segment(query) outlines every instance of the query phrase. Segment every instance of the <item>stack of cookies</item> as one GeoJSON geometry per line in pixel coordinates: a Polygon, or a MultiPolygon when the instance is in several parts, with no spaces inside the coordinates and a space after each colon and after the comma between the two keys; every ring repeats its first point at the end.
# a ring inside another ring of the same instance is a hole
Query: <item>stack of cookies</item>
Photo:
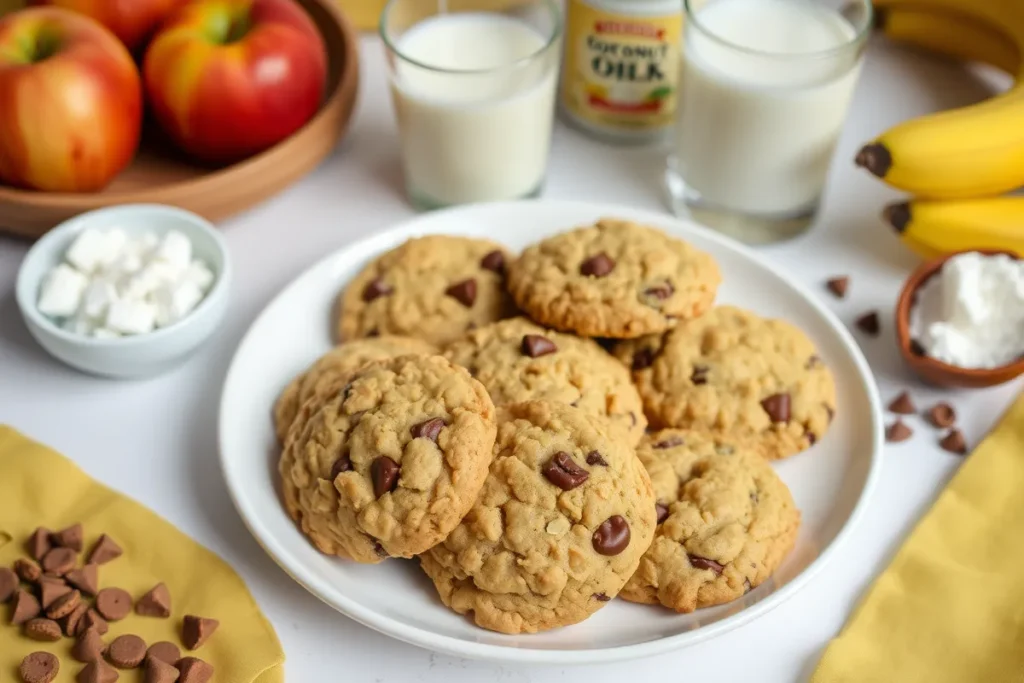
{"type": "Polygon", "coordinates": [[[369,264],[340,294],[337,328],[341,343],[288,385],[275,406],[275,426],[282,447],[279,465],[286,509],[320,551],[365,564],[417,556],[444,604],[485,628],[505,633],[529,633],[580,622],[616,597],[685,612],[734,600],[766,580],[793,546],[801,518],[790,493],[769,463],[811,447],[826,431],[836,408],[834,380],[805,334],[786,323],[714,303],[720,272],[712,257],[652,227],[610,219],[548,238],[515,257],[500,245],[483,239],[436,235],[412,239],[369,264]]]}

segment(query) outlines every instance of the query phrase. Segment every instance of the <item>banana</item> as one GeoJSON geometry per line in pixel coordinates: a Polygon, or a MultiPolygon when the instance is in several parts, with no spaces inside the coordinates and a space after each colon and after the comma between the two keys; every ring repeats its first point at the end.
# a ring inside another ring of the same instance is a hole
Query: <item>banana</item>
{"type": "Polygon", "coordinates": [[[883,217],[899,234],[905,245],[925,259],[930,259],[947,254],[970,249],[995,249],[1009,251],[1024,256],[1024,197],[1003,197],[998,198],[952,201],[916,200],[890,205],[883,211],[883,217]]]}
{"type": "MultiPolygon", "coordinates": [[[[1020,0],[876,0],[882,13],[925,8],[934,14],[942,12],[968,20],[983,31],[1001,35],[1003,46],[1013,45],[1016,53],[1016,85],[1007,92],[976,105],[923,117],[897,125],[860,150],[855,162],[895,187],[928,198],[960,199],[995,195],[1024,186],[1024,13],[1024,3],[1020,0]]],[[[1009,61],[1006,54],[995,58],[990,53],[988,61],[1009,61]]]]}

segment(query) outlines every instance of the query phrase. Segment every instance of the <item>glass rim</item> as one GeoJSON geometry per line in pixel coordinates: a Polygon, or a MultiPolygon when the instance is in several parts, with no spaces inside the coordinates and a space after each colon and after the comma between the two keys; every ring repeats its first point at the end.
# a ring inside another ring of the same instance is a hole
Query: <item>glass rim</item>
{"type": "Polygon", "coordinates": [[[875,10],[871,0],[854,0],[848,4],[857,5],[863,5],[867,11],[863,25],[851,39],[841,45],[822,50],[793,53],[783,53],[747,47],[727,39],[712,31],[699,20],[697,16],[700,10],[695,10],[692,6],[696,0],[682,0],[686,16],[686,25],[695,27],[704,36],[727,48],[750,55],[780,60],[820,59],[839,56],[864,44],[871,33],[874,23],[875,10]]]}
{"type": "MultiPolygon", "coordinates": [[[[557,45],[563,30],[563,22],[561,14],[555,0],[535,0],[540,4],[546,5],[553,20],[553,26],[550,35],[542,46],[530,54],[495,67],[472,69],[453,69],[435,66],[409,56],[397,47],[386,27],[388,17],[393,7],[400,2],[406,2],[410,0],[388,0],[381,14],[378,31],[386,47],[402,60],[422,69],[442,74],[457,75],[481,75],[498,72],[527,64],[540,57],[557,45]]],[[[488,12],[482,8],[480,12],[488,12]]],[[[496,13],[492,10],[488,13],[496,13]]]]}

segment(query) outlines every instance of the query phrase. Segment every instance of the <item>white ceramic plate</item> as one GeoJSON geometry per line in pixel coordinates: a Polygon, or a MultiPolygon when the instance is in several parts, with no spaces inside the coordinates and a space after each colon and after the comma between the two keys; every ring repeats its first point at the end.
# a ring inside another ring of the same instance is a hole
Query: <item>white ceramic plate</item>
{"type": "Polygon", "coordinates": [[[755,253],[708,230],[661,215],[614,206],[541,201],[479,205],[423,215],[408,223],[337,251],[307,270],[270,303],[249,330],[235,355],[223,390],[219,429],[222,466],[230,493],[244,521],[261,545],[295,580],[332,607],[367,626],[408,643],[453,655],[499,661],[570,664],[589,664],[652,655],[704,641],[764,614],[801,589],[825,564],[859,518],[878,473],[883,440],[880,402],[866,362],[844,326],[808,292],[762,261],[755,253]],[[807,331],[836,376],[838,389],[838,415],[826,436],[811,450],[778,464],[778,471],[791,488],[804,518],[797,545],[773,578],[734,603],[686,615],[616,600],[582,624],[535,635],[508,636],[485,631],[444,607],[416,561],[390,560],[380,565],[366,566],[320,555],[304,537],[279,504],[275,439],[270,417],[272,405],[285,384],[331,346],[332,311],[337,293],[369,260],[413,236],[435,233],[491,237],[514,249],[603,216],[621,217],[656,225],[714,255],[725,277],[718,301],[737,304],[765,315],[785,318],[807,331]]]}

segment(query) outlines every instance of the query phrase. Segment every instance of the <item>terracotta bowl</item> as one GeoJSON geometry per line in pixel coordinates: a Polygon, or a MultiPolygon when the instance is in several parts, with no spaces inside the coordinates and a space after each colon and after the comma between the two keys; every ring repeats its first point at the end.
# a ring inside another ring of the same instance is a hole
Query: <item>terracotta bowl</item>
{"type": "MultiPolygon", "coordinates": [[[[950,254],[920,266],[905,282],[897,303],[895,319],[899,350],[904,360],[918,375],[931,384],[943,387],[980,388],[996,386],[1012,380],[1024,373],[1024,356],[1011,364],[991,369],[966,369],[951,365],[925,355],[910,335],[910,313],[915,302],[918,289],[933,276],[937,274],[948,259],[958,254],[950,254]]],[[[1016,254],[1007,251],[979,249],[974,251],[987,255],[1006,254],[1019,259],[1016,254]]]]}

